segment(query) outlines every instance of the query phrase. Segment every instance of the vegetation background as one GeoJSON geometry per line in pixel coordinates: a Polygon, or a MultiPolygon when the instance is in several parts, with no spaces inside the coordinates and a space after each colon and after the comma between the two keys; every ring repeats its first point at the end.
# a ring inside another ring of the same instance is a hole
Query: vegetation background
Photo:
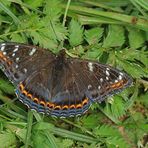
{"type": "Polygon", "coordinates": [[[9,41],[32,44],[52,50],[53,52],[57,52],[63,47],[67,48],[67,53],[71,56],[75,56],[86,59],[93,59],[102,63],[106,63],[125,71],[132,76],[134,81],[132,86],[121,93],[107,100],[101,104],[94,104],[91,108],[85,115],[78,117],[66,119],[55,118],[48,116],[44,116],[35,112],[30,111],[22,104],[17,99],[14,92],[14,87],[8,80],[1,70],[0,73],[0,148],[14,148],[19,147],[26,148],[30,147],[35,148],[65,148],[78,147],[92,148],[96,147],[107,148],[132,148],[137,147],[142,148],[146,147],[148,139],[148,91],[147,93],[148,85],[147,79],[148,73],[148,47],[146,43],[148,43],[148,0],[0,0],[0,42],[9,41]]]}

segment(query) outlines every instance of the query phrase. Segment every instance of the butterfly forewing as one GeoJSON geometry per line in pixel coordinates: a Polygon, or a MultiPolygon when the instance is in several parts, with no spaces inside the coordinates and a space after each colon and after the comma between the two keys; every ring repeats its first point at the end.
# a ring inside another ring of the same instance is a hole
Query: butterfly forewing
{"type": "Polygon", "coordinates": [[[0,45],[0,65],[2,66],[5,73],[11,81],[17,84],[21,81],[22,81],[35,72],[36,70],[41,69],[54,59],[54,55],[52,54],[48,54],[51,53],[46,50],[40,50],[42,49],[34,46],[30,46],[22,44],[10,43],[3,43],[1,44],[0,45]],[[44,60],[47,59],[49,60],[44,60]]]}
{"type": "Polygon", "coordinates": [[[130,85],[132,81],[130,77],[125,73],[112,67],[108,65],[101,64],[97,62],[86,60],[85,61],[78,59],[74,59],[76,60],[72,60],[72,66],[74,70],[75,80],[81,92],[85,93],[85,95],[94,101],[102,102],[105,98],[106,97],[119,92],[130,85]],[[82,68],[77,68],[80,67],[82,68]]]}
{"type": "Polygon", "coordinates": [[[29,108],[34,109],[40,112],[56,116],[67,117],[81,114],[88,110],[89,107],[94,101],[101,102],[108,96],[112,95],[119,92],[131,84],[132,82],[131,78],[125,73],[118,70],[107,65],[104,65],[94,61],[77,59],[75,58],[66,57],[63,51],[57,56],[45,49],[39,48],[39,47],[13,43],[2,43],[0,46],[0,66],[2,66],[5,73],[12,82],[14,82],[17,88],[16,93],[21,101],[29,107],[29,108]]]}

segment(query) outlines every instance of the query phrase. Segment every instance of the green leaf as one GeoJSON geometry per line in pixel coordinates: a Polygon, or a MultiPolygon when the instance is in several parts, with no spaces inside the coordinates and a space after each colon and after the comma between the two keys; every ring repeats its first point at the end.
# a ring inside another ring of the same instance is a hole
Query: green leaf
{"type": "Polygon", "coordinates": [[[116,95],[114,98],[114,99],[111,105],[111,111],[114,117],[115,116],[117,118],[118,118],[124,115],[125,114],[125,110],[124,103],[121,97],[116,95]]]}
{"type": "Polygon", "coordinates": [[[97,119],[97,115],[90,115],[88,116],[84,118],[83,118],[81,122],[83,122],[83,126],[87,127],[85,128],[89,128],[94,129],[92,128],[98,125],[98,120],[95,119],[97,119]]]}
{"type": "Polygon", "coordinates": [[[71,46],[77,46],[81,44],[83,40],[83,28],[82,27],[76,20],[72,19],[70,23],[69,30],[69,41],[71,46]]]}
{"type": "Polygon", "coordinates": [[[4,92],[8,94],[14,94],[14,88],[10,82],[8,81],[6,81],[2,79],[0,79],[0,89],[4,92]]]}
{"type": "Polygon", "coordinates": [[[73,147],[71,146],[75,143],[71,140],[69,139],[64,139],[62,142],[62,147],[64,148],[68,148],[73,147]]]}
{"type": "Polygon", "coordinates": [[[114,145],[114,147],[125,148],[129,148],[130,147],[127,143],[123,138],[114,137],[110,137],[106,139],[107,145],[109,146],[110,145],[114,145]]]}
{"type": "Polygon", "coordinates": [[[143,45],[146,40],[146,35],[144,31],[135,29],[136,28],[129,28],[128,26],[128,29],[129,35],[128,35],[130,47],[133,48],[138,48],[142,46],[143,46],[143,45]]]}
{"type": "Polygon", "coordinates": [[[88,30],[86,30],[84,34],[85,34],[85,37],[86,41],[90,44],[88,45],[94,44],[98,42],[102,36],[103,32],[103,28],[99,27],[96,27],[88,30]]]}
{"type": "Polygon", "coordinates": [[[105,125],[105,124],[101,126],[96,128],[97,129],[94,129],[95,134],[101,136],[120,136],[120,134],[118,130],[114,127],[107,125],[105,125]]]}
{"type": "Polygon", "coordinates": [[[103,43],[103,47],[106,48],[111,47],[115,47],[122,46],[124,43],[125,39],[124,32],[124,28],[122,26],[116,25],[109,25],[107,37],[105,39],[103,43]]]}
{"type": "Polygon", "coordinates": [[[49,17],[52,22],[59,21],[59,18],[61,14],[61,10],[62,10],[60,6],[61,2],[58,0],[46,0],[46,1],[43,11],[48,17],[49,15],[49,17]]]}
{"type": "MultiPolygon", "coordinates": [[[[31,36],[34,43],[34,44],[38,44],[39,42],[40,46],[40,47],[49,48],[50,49],[57,48],[57,42],[56,42],[51,39],[50,39],[46,36],[44,36],[44,32],[42,35],[42,32],[38,31],[37,32],[35,31],[30,31],[29,34],[31,36]]],[[[49,31],[49,30],[46,31],[48,35],[49,31]]]]}
{"type": "Polygon", "coordinates": [[[35,0],[33,1],[29,0],[25,0],[25,3],[29,5],[33,8],[36,8],[42,6],[42,3],[45,1],[41,0],[35,0]]]}
{"type": "Polygon", "coordinates": [[[12,132],[1,132],[0,135],[0,146],[2,146],[4,148],[13,147],[17,147],[17,140],[15,136],[12,132]]]}
{"type": "Polygon", "coordinates": [[[20,21],[17,17],[9,8],[10,7],[8,7],[4,4],[1,2],[0,3],[0,9],[4,11],[6,13],[12,18],[15,23],[15,24],[19,24],[20,22],[20,21]]]}
{"type": "Polygon", "coordinates": [[[37,131],[33,132],[33,137],[32,135],[33,143],[33,147],[38,148],[42,148],[40,147],[46,148],[53,147],[53,143],[51,143],[51,142],[47,137],[45,133],[47,132],[45,131],[37,131]]]}
{"type": "Polygon", "coordinates": [[[140,50],[136,50],[132,48],[126,48],[121,50],[117,52],[116,51],[116,56],[118,56],[118,59],[122,59],[124,62],[125,60],[128,61],[126,60],[130,61],[134,61],[134,63],[136,59],[137,60],[144,64],[147,68],[148,66],[147,62],[148,64],[148,57],[147,59],[148,55],[148,51],[144,48],[140,50]]]}
{"type": "Polygon", "coordinates": [[[19,34],[13,34],[10,36],[11,40],[11,41],[15,42],[22,43],[26,42],[25,38],[22,38],[24,37],[19,34]]]}
{"type": "Polygon", "coordinates": [[[126,61],[122,61],[118,60],[118,63],[122,68],[123,66],[123,70],[124,68],[127,72],[128,73],[131,75],[132,75],[133,78],[139,78],[144,76],[147,77],[148,71],[144,70],[140,65],[134,63],[130,63],[126,61]]]}

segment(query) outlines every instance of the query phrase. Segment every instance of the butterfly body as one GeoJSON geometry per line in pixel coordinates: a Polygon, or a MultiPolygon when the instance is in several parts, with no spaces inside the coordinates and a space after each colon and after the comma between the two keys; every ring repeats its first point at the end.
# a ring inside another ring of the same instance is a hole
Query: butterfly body
{"type": "Polygon", "coordinates": [[[83,60],[76,58],[67,57],[65,51],[61,49],[60,54],[56,55],[49,51],[35,46],[31,46],[23,44],[9,43],[2,43],[0,46],[0,65],[7,76],[14,84],[16,87],[16,93],[20,101],[27,105],[30,108],[38,111],[44,113],[55,116],[66,117],[78,115],[82,114],[87,111],[90,106],[93,102],[102,102],[106,97],[114,94],[119,92],[130,85],[132,82],[131,78],[125,73],[118,70],[107,65],[101,64],[97,62],[89,60],[83,60]]]}

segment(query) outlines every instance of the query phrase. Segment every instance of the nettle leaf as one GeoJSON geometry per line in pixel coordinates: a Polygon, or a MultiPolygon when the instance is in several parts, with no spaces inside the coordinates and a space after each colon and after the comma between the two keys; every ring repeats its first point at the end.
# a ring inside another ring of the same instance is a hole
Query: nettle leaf
{"type": "Polygon", "coordinates": [[[40,148],[40,146],[47,148],[45,147],[49,146],[47,147],[52,147],[50,140],[49,140],[45,134],[45,131],[37,131],[33,133],[32,136],[33,143],[33,147],[40,148]]]}
{"type": "Polygon", "coordinates": [[[146,106],[148,106],[148,98],[147,100],[148,96],[148,90],[146,93],[139,96],[138,95],[137,101],[145,105],[146,106]]]}
{"type": "Polygon", "coordinates": [[[121,50],[118,52],[116,52],[116,56],[117,55],[119,59],[126,60],[128,60],[133,61],[138,60],[144,64],[146,66],[147,66],[148,60],[147,56],[148,58],[148,51],[144,50],[145,49],[140,50],[136,50],[132,48],[126,48],[122,50],[121,50]]]}
{"type": "Polygon", "coordinates": [[[115,96],[114,99],[112,98],[111,97],[109,102],[111,103],[107,103],[104,109],[103,107],[102,110],[106,116],[112,120],[113,121],[117,123],[121,122],[119,121],[119,117],[123,116],[125,113],[125,104],[123,102],[122,98],[118,96],[115,96]]]}
{"type": "Polygon", "coordinates": [[[98,42],[102,36],[104,30],[102,29],[104,28],[102,28],[98,26],[98,27],[93,28],[88,30],[85,30],[84,36],[85,34],[85,39],[88,43],[89,45],[94,44],[98,42]]]}
{"type": "MultiPolygon", "coordinates": [[[[42,35],[42,32],[31,31],[30,33],[30,37],[31,36],[34,43],[37,44],[39,43],[40,46],[46,48],[53,49],[57,47],[57,42],[55,42],[49,38],[48,39],[47,34],[45,37],[43,33],[42,35]]],[[[49,32],[49,30],[46,31],[49,32]]]]}
{"type": "Polygon", "coordinates": [[[124,32],[124,28],[122,26],[116,25],[109,25],[108,29],[108,33],[106,38],[105,39],[103,43],[103,47],[106,48],[111,47],[115,47],[122,46],[124,43],[125,39],[124,32]]]}
{"type": "Polygon", "coordinates": [[[115,137],[108,137],[110,138],[106,138],[106,142],[108,147],[110,147],[111,144],[113,147],[124,148],[129,148],[130,146],[123,138],[115,137]]]}
{"type": "Polygon", "coordinates": [[[19,27],[19,29],[22,29],[27,31],[24,33],[28,34],[26,35],[32,39],[33,43],[38,44],[42,47],[52,49],[57,49],[58,41],[63,41],[66,37],[67,32],[66,28],[62,26],[63,25],[57,22],[54,22],[50,21],[50,16],[45,17],[41,19],[35,14],[33,14],[28,17],[24,16],[21,18],[22,22],[19,27]],[[35,22],[37,23],[34,23],[35,22]]]}
{"type": "MultiPolygon", "coordinates": [[[[49,27],[50,33],[48,34],[49,36],[49,38],[53,39],[55,41],[59,40],[57,41],[64,41],[62,40],[66,39],[67,32],[66,28],[61,25],[63,24],[57,23],[53,23],[52,26],[49,22],[49,27]]],[[[46,32],[43,33],[46,35],[46,32]]]]}
{"type": "Polygon", "coordinates": [[[45,1],[43,0],[35,0],[33,1],[29,0],[25,0],[25,3],[29,5],[33,8],[41,7],[42,3],[45,1]]]}
{"type": "Polygon", "coordinates": [[[72,146],[74,143],[74,141],[70,139],[66,139],[62,140],[62,146],[63,148],[67,148],[72,147],[72,146]]]}
{"type": "Polygon", "coordinates": [[[24,37],[19,34],[12,34],[10,35],[11,41],[15,42],[22,43],[26,42],[25,38],[22,38],[24,37]]]}
{"type": "Polygon", "coordinates": [[[104,124],[104,125],[98,127],[94,129],[94,133],[97,135],[104,137],[105,136],[120,136],[120,133],[119,132],[115,127],[107,125],[104,124]]]}
{"type": "Polygon", "coordinates": [[[128,27],[127,30],[128,28],[129,35],[128,35],[130,47],[133,48],[138,48],[142,46],[143,46],[143,45],[146,40],[146,36],[145,32],[141,30],[136,30],[138,29],[128,27]]]}
{"type": "Polygon", "coordinates": [[[128,145],[124,138],[122,136],[118,129],[112,126],[106,125],[102,125],[102,126],[95,128],[94,132],[95,134],[100,136],[103,137],[107,137],[105,138],[106,142],[106,143],[108,146],[109,148],[112,144],[114,147],[116,146],[120,148],[121,146],[121,148],[128,147],[128,145]]]}
{"type": "Polygon", "coordinates": [[[17,142],[18,142],[16,137],[14,133],[10,132],[8,132],[4,131],[0,133],[0,144],[1,146],[6,148],[7,146],[7,148],[10,147],[17,147],[17,142]]]}
{"type": "Polygon", "coordinates": [[[125,108],[123,100],[121,97],[116,95],[114,98],[114,99],[111,105],[111,111],[114,117],[115,116],[117,118],[118,118],[124,115],[125,113],[125,108]]]}
{"type": "Polygon", "coordinates": [[[59,7],[61,2],[58,0],[46,0],[46,1],[43,11],[46,15],[50,17],[50,20],[54,21],[52,22],[59,21],[59,18],[61,14],[61,9],[62,11],[61,7],[59,7]]]}
{"type": "Polygon", "coordinates": [[[26,28],[27,30],[26,31],[38,30],[43,27],[43,23],[44,22],[40,21],[40,17],[36,14],[31,14],[29,15],[24,15],[19,17],[19,20],[22,22],[18,25],[18,29],[21,29],[25,31],[26,28]]]}
{"type": "Polygon", "coordinates": [[[72,19],[69,26],[69,41],[71,46],[77,46],[81,44],[83,40],[83,29],[81,25],[80,26],[79,22],[75,21],[77,20],[72,19]]]}
{"type": "Polygon", "coordinates": [[[121,68],[122,66],[124,70],[128,73],[134,78],[147,77],[148,71],[147,73],[146,69],[144,69],[139,65],[135,63],[131,63],[127,61],[123,61],[117,60],[118,66],[119,64],[121,68]]]}
{"type": "Polygon", "coordinates": [[[98,117],[97,116],[99,115],[90,115],[88,116],[83,118],[81,122],[82,122],[84,127],[88,128],[92,128],[92,129],[96,126],[98,125],[98,121],[99,120],[98,117]],[[98,119],[98,120],[97,120],[97,119],[98,119]]]}

